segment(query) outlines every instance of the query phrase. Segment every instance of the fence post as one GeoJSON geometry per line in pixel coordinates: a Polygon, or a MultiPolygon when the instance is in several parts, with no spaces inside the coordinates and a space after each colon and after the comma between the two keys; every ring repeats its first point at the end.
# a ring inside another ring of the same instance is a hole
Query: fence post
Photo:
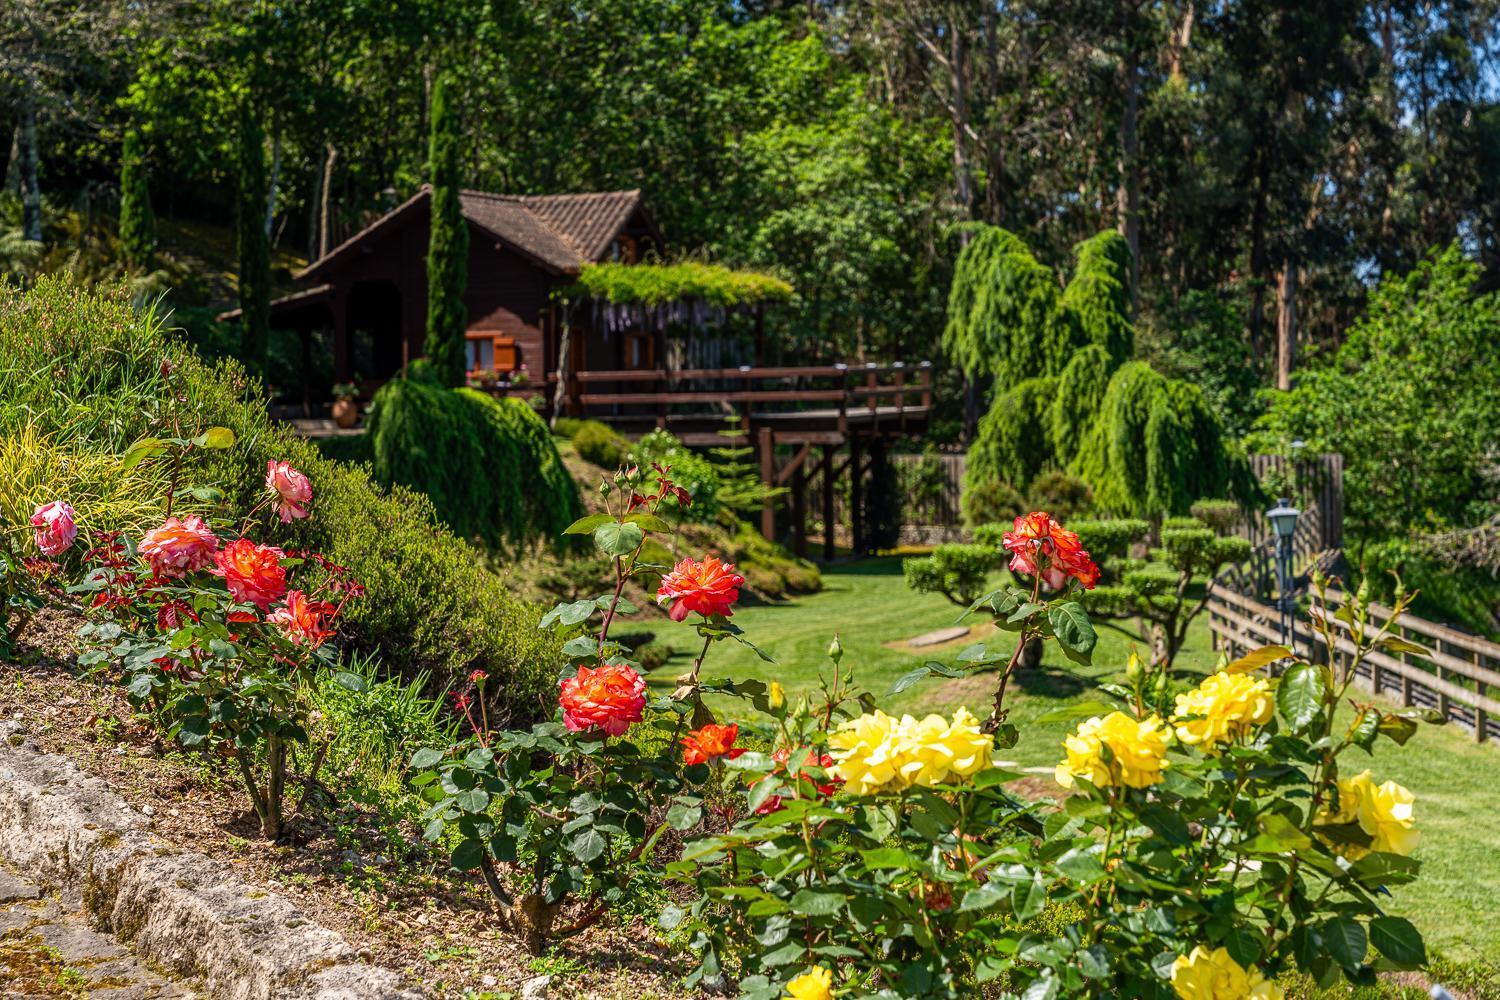
{"type": "MultiPolygon", "coordinates": [[[[760,455],[761,477],[763,484],[769,488],[775,487],[775,460],[772,428],[761,427],[758,434],[760,455]]],[[[775,540],[775,522],[774,499],[768,496],[764,501],[761,516],[761,529],[763,537],[770,542],[775,540]]]]}
{"type": "MultiPolygon", "coordinates": [[[[1439,692],[1437,698],[1440,717],[1445,721],[1450,718],[1451,710],[1451,703],[1447,694],[1439,692]]],[[[1447,680],[1447,670],[1443,665],[1434,663],[1439,680],[1447,680]]],[[[1440,638],[1435,641],[1434,647],[1437,652],[1444,652],[1444,641],[1440,638]]]]}
{"type": "MultiPolygon", "coordinates": [[[[1408,674],[1403,673],[1401,679],[1402,705],[1410,708],[1413,704],[1413,682],[1408,674]]],[[[1410,666],[1409,653],[1402,651],[1399,658],[1404,666],[1410,666]]],[[[1404,639],[1408,638],[1408,634],[1404,626],[1397,623],[1397,634],[1404,639]]]]}
{"type": "MultiPolygon", "coordinates": [[[[1488,713],[1478,705],[1476,700],[1475,710],[1475,742],[1483,744],[1486,740],[1486,734],[1488,719],[1488,713]]],[[[1479,698],[1483,700],[1487,695],[1487,684],[1476,677],[1475,682],[1476,692],[1479,698]]],[[[1483,658],[1481,652],[1475,651],[1472,658],[1476,667],[1483,667],[1483,658]]]]}

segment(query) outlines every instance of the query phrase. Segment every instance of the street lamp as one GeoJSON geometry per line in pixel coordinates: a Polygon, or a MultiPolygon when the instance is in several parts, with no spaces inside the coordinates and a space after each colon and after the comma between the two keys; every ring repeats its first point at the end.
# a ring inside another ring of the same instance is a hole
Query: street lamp
{"type": "Polygon", "coordinates": [[[1278,607],[1281,619],[1280,626],[1285,646],[1294,650],[1292,579],[1292,549],[1297,520],[1301,512],[1291,505],[1290,498],[1279,498],[1276,506],[1265,513],[1276,535],[1276,558],[1278,581],[1278,607]]]}

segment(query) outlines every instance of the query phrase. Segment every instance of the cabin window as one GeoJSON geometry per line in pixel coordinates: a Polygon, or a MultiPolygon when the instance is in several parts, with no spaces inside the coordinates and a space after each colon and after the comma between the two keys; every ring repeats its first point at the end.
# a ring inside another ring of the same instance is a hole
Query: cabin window
{"type": "Polygon", "coordinates": [[[610,248],[610,257],[613,262],[632,264],[638,262],[638,248],[637,241],[632,237],[625,235],[620,235],[612,242],[610,248]]]}
{"type": "Polygon", "coordinates": [[[654,368],[654,340],[651,335],[643,332],[630,332],[625,335],[624,344],[624,368],[632,370],[654,368]]]}
{"type": "Polygon", "coordinates": [[[516,344],[514,338],[481,331],[468,333],[466,342],[468,370],[473,371],[487,370],[502,373],[512,372],[520,368],[521,356],[520,348],[516,344]]]}

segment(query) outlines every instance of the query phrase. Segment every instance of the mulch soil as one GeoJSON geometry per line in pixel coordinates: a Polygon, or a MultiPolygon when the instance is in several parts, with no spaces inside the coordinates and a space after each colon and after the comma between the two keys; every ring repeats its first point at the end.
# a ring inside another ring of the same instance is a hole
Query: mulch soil
{"type": "MultiPolygon", "coordinates": [[[[297,818],[281,844],[264,843],[235,772],[226,762],[168,747],[133,711],[120,687],[81,678],[73,671],[74,633],[83,620],[65,611],[49,609],[37,615],[23,634],[20,663],[0,663],[0,717],[19,721],[27,738],[43,751],[66,755],[85,771],[103,777],[120,796],[150,817],[154,832],[176,844],[231,863],[246,882],[285,897],[311,919],[342,934],[366,961],[404,972],[412,984],[435,996],[506,1000],[542,973],[553,975],[546,997],[612,1000],[674,1000],[700,995],[678,986],[691,961],[662,940],[650,914],[609,918],[542,957],[529,956],[498,920],[481,881],[453,875],[443,855],[430,851],[412,823],[394,830],[371,809],[347,801],[297,818]]],[[[296,800],[289,789],[288,810],[296,800]]]]}

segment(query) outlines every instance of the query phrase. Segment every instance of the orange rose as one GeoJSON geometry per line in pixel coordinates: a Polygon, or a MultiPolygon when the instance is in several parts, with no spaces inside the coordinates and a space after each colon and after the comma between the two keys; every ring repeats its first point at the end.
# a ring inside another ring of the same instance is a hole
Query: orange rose
{"type": "Polygon", "coordinates": [[[180,577],[210,565],[219,546],[219,539],[198,516],[190,516],[185,519],[169,518],[163,525],[145,533],[139,547],[140,554],[149,560],[154,574],[159,577],[168,578],[180,577]]]}
{"type": "Polygon", "coordinates": [[[279,548],[259,545],[245,538],[239,538],[214,554],[215,565],[214,574],[223,578],[230,593],[237,602],[254,604],[264,612],[269,608],[270,604],[283,596],[287,589],[284,568],[279,564],[285,553],[279,548]]]}
{"type": "Polygon", "coordinates": [[[283,522],[288,523],[295,519],[305,518],[310,515],[306,508],[313,495],[311,484],[307,477],[284,461],[267,461],[266,488],[278,496],[278,511],[283,522]]]}
{"type": "Polygon", "coordinates": [[[630,667],[622,664],[607,664],[593,669],[581,665],[576,676],[564,679],[561,684],[560,704],[564,712],[564,723],[568,730],[578,732],[596,728],[615,736],[624,733],[631,724],[641,720],[646,698],[644,678],[630,667]]]}
{"type": "Polygon", "coordinates": [[[325,626],[337,612],[334,606],[326,602],[311,600],[301,591],[294,590],[287,593],[285,605],[269,615],[266,620],[282,627],[293,641],[315,649],[335,634],[335,630],[325,626]]]}
{"type": "Polygon", "coordinates": [[[723,725],[711,723],[687,734],[681,741],[684,748],[684,764],[689,765],[705,763],[720,757],[735,758],[745,753],[745,749],[733,746],[738,734],[738,727],[734,724],[723,725]]]}
{"type": "Polygon", "coordinates": [[[1048,590],[1057,590],[1065,586],[1070,577],[1077,580],[1087,589],[1092,589],[1097,583],[1100,571],[1087,552],[1082,548],[1078,535],[1065,529],[1046,512],[1033,512],[1015,519],[1013,530],[1004,534],[1003,545],[1013,555],[1009,565],[1012,571],[1039,577],[1048,590]]]}
{"type": "Polygon", "coordinates": [[[729,617],[739,594],[738,588],[746,579],[735,572],[735,565],[721,562],[716,556],[708,556],[700,563],[687,557],[662,578],[657,594],[658,603],[664,604],[672,602],[669,614],[674,621],[683,621],[690,612],[696,612],[706,617],[718,616],[729,617]]]}

